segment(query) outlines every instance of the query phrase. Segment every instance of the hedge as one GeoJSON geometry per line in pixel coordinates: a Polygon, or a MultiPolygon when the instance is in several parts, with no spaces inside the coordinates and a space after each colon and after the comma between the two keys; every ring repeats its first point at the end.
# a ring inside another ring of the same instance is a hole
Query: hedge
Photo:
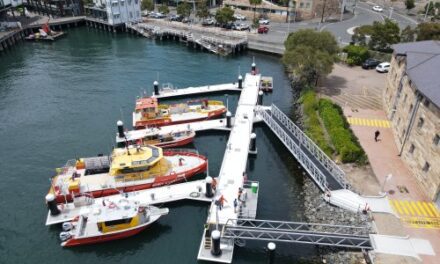
{"type": "Polygon", "coordinates": [[[369,58],[370,55],[367,47],[355,45],[348,45],[343,48],[343,51],[347,53],[347,62],[350,66],[355,65],[361,65],[365,60],[369,58]]]}
{"type": "Polygon", "coordinates": [[[343,116],[343,112],[341,108],[327,99],[320,99],[318,105],[318,111],[321,118],[332,142],[343,163],[355,162],[361,164],[365,164],[367,160],[366,155],[359,143],[358,140],[350,128],[346,120],[343,116]]]}
{"type": "Polygon", "coordinates": [[[316,98],[316,94],[312,89],[303,91],[300,100],[302,104],[303,108],[304,120],[304,124],[305,134],[314,141],[317,146],[320,147],[323,152],[330,156],[331,156],[334,151],[333,150],[328,143],[325,137],[324,129],[321,125],[317,112],[318,106],[318,102],[316,98]]]}

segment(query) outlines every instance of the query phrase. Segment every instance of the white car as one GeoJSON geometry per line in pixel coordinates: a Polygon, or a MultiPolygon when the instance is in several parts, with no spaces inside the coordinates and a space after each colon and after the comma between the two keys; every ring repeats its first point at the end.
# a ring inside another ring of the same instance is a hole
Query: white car
{"type": "Polygon", "coordinates": [[[270,20],[268,19],[260,19],[259,22],[260,25],[268,25],[270,22],[270,20]]]}
{"type": "Polygon", "coordinates": [[[234,14],[233,16],[236,20],[240,20],[241,21],[246,20],[246,17],[244,15],[238,14],[234,14]]]}
{"type": "Polygon", "coordinates": [[[383,12],[383,7],[382,7],[378,5],[374,6],[373,5],[372,10],[378,12],[383,12]]]}
{"type": "Polygon", "coordinates": [[[390,63],[386,62],[382,62],[384,63],[380,63],[376,68],[376,71],[382,73],[386,73],[388,72],[390,67],[390,63]]]}

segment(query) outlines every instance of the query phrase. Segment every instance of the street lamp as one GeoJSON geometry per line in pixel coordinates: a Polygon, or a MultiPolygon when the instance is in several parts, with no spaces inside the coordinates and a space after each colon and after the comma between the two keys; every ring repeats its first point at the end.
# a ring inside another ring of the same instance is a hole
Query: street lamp
{"type": "Polygon", "coordinates": [[[385,187],[385,184],[392,178],[392,174],[388,174],[386,178],[385,178],[383,183],[381,187],[381,190],[379,194],[384,195],[387,193],[384,191],[385,187]]]}

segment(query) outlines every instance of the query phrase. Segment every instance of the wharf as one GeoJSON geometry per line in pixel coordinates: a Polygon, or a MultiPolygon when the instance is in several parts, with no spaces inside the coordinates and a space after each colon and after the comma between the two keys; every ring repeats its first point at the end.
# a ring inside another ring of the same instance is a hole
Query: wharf
{"type": "Polygon", "coordinates": [[[173,98],[193,95],[198,94],[205,94],[223,92],[227,92],[231,91],[235,92],[239,92],[243,89],[238,88],[238,83],[229,83],[225,84],[211,85],[196,87],[180,88],[164,88],[160,89],[158,95],[154,94],[152,95],[159,99],[173,98]]]}
{"type": "MultiPolygon", "coordinates": [[[[235,117],[235,121],[230,134],[219,175],[217,179],[218,184],[214,201],[219,199],[222,195],[226,199],[227,203],[222,210],[218,210],[218,206],[213,202],[210,207],[207,222],[208,226],[215,226],[218,230],[232,219],[237,219],[240,213],[234,209],[233,202],[237,198],[238,190],[244,186],[246,166],[248,157],[253,124],[255,116],[255,109],[257,102],[261,74],[254,75],[247,73],[245,79],[243,89],[238,104],[235,117]]],[[[232,263],[234,247],[234,239],[223,239],[221,242],[222,255],[218,256],[211,255],[210,246],[206,246],[206,242],[210,239],[205,230],[201,241],[198,256],[198,260],[212,261],[226,263],[232,263]]]]}
{"type": "Polygon", "coordinates": [[[98,198],[83,197],[83,200],[72,203],[67,203],[62,205],[61,215],[52,216],[49,210],[47,217],[46,226],[65,222],[71,220],[78,215],[83,214],[89,211],[93,203],[97,204],[101,203],[105,200],[112,201],[116,201],[122,199],[126,199],[140,202],[142,204],[158,204],[171,202],[188,199],[189,200],[193,200],[205,202],[211,202],[213,199],[205,197],[206,188],[206,184],[205,180],[199,180],[159,187],[134,192],[124,193],[98,198]]]}

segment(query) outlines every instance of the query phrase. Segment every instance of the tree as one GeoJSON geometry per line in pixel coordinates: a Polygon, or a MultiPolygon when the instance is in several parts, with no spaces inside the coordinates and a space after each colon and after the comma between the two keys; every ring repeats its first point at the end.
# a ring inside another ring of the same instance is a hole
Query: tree
{"type": "Polygon", "coordinates": [[[347,45],[349,46],[344,47],[343,51],[347,53],[347,60],[348,64],[353,65],[361,65],[365,60],[369,58],[369,52],[367,47],[363,46],[351,45],[347,45]]]}
{"type": "Polygon", "coordinates": [[[263,0],[249,0],[249,3],[252,5],[254,5],[254,13],[253,20],[255,23],[256,17],[256,7],[257,5],[261,5],[262,1],[263,0]]]}
{"type": "Polygon", "coordinates": [[[187,2],[183,2],[179,3],[176,10],[178,15],[180,15],[184,17],[189,17],[191,13],[191,5],[187,2]]]}
{"type": "Polygon", "coordinates": [[[402,42],[413,42],[415,39],[415,30],[413,29],[409,26],[408,26],[404,28],[401,33],[400,40],[402,42]]]}
{"type": "Polygon", "coordinates": [[[339,50],[337,42],[333,35],[328,32],[317,32],[311,29],[303,29],[290,34],[284,44],[286,49],[282,59],[283,62],[287,68],[299,81],[309,85],[314,83],[316,85],[320,77],[327,75],[332,71],[333,64],[337,59],[337,54],[339,50]]]}
{"type": "Polygon", "coordinates": [[[158,10],[160,12],[164,14],[168,14],[170,12],[169,7],[165,4],[164,4],[160,6],[158,10]]]}
{"type": "Polygon", "coordinates": [[[217,10],[215,16],[216,21],[222,25],[224,25],[235,20],[234,16],[234,10],[233,10],[229,7],[224,7],[222,8],[217,10]]]}
{"type": "Polygon", "coordinates": [[[415,32],[417,36],[417,41],[428,40],[440,40],[440,23],[429,22],[427,23],[422,23],[417,26],[415,30],[415,32]]]}
{"type": "Polygon", "coordinates": [[[440,2],[438,2],[438,1],[434,3],[431,1],[425,5],[424,10],[424,12],[425,14],[429,5],[428,15],[432,15],[431,16],[435,15],[435,9],[439,9],[440,11],[440,2]]]}
{"type": "Polygon", "coordinates": [[[146,10],[150,11],[154,10],[154,4],[153,0],[142,0],[141,4],[141,8],[142,10],[146,10]]]}
{"type": "Polygon", "coordinates": [[[405,5],[407,10],[413,9],[415,6],[414,0],[405,0],[405,5]]]}
{"type": "Polygon", "coordinates": [[[209,14],[209,9],[208,9],[206,0],[200,0],[197,4],[197,11],[196,13],[197,17],[201,18],[202,19],[209,17],[210,13],[209,14]]]}
{"type": "Polygon", "coordinates": [[[367,37],[370,37],[372,34],[373,30],[373,26],[371,25],[364,25],[354,29],[354,33],[352,36],[352,41],[357,44],[365,46],[366,44],[367,46],[367,37]]]}
{"type": "Polygon", "coordinates": [[[332,15],[337,14],[339,14],[340,10],[339,5],[339,0],[321,0],[317,2],[315,9],[317,11],[316,15],[321,17],[321,23],[325,22],[326,19],[332,15]]]}
{"type": "Polygon", "coordinates": [[[392,52],[391,45],[400,42],[400,30],[398,24],[394,22],[389,19],[385,19],[383,23],[376,21],[373,24],[371,38],[369,45],[371,49],[381,51],[388,52],[392,52]]]}

